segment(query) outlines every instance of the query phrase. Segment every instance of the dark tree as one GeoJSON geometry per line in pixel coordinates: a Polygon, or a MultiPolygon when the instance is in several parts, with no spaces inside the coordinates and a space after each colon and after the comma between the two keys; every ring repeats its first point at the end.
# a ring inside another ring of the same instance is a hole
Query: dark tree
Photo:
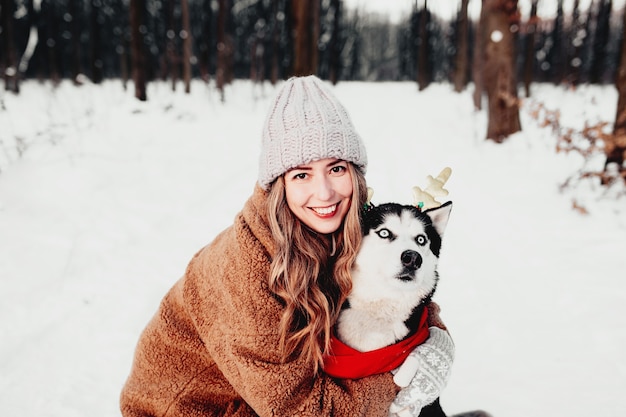
{"type": "Polygon", "coordinates": [[[579,0],[575,0],[573,5],[572,14],[572,20],[570,42],[569,49],[565,52],[568,54],[567,65],[568,63],[567,80],[569,85],[576,86],[580,83],[582,64],[582,54],[583,48],[587,35],[584,29],[585,22],[580,13],[579,4],[579,0]]]}
{"type": "Polygon", "coordinates": [[[526,97],[530,97],[530,86],[533,79],[534,67],[535,44],[538,20],[537,13],[538,0],[532,0],[530,15],[526,26],[525,41],[524,67],[523,72],[523,78],[526,97]]]}
{"type": "Polygon", "coordinates": [[[454,75],[454,88],[456,92],[460,92],[464,90],[467,84],[467,77],[469,62],[469,45],[468,4],[470,0],[461,0],[461,6],[457,21],[456,44],[456,61],[454,75]]]}
{"type": "Polygon", "coordinates": [[[515,40],[511,25],[519,23],[519,14],[516,0],[503,1],[499,0],[486,0],[482,6],[487,10],[481,23],[484,28],[483,36],[487,36],[484,40],[483,71],[484,83],[488,99],[488,121],[487,138],[500,142],[510,135],[521,130],[515,75],[515,40]]]}
{"type": "Polygon", "coordinates": [[[145,30],[145,26],[143,17],[145,12],[145,0],[130,0],[130,10],[132,69],[132,76],[135,87],[135,97],[142,101],[147,101],[146,88],[146,54],[144,48],[144,40],[142,32],[145,30]]]}
{"type": "Polygon", "coordinates": [[[113,24],[112,35],[115,53],[115,59],[112,61],[119,64],[119,72],[124,90],[126,90],[128,81],[130,77],[130,56],[129,52],[131,43],[131,31],[129,21],[129,14],[125,12],[125,8],[122,0],[113,0],[111,6],[111,14],[116,17],[113,24]]]}
{"type": "Polygon", "coordinates": [[[291,16],[293,24],[293,38],[294,48],[293,75],[297,76],[317,74],[318,64],[318,49],[317,45],[319,38],[319,23],[320,3],[315,0],[291,0],[292,13],[291,16]]]}
{"type": "Polygon", "coordinates": [[[56,12],[55,1],[51,0],[42,1],[42,18],[45,23],[43,27],[43,41],[46,46],[47,51],[45,60],[48,64],[48,70],[49,76],[54,85],[58,85],[61,79],[59,63],[58,38],[58,21],[56,17],[56,12]]]}
{"type": "Polygon", "coordinates": [[[10,91],[15,93],[19,93],[19,73],[15,47],[14,32],[14,24],[15,2],[12,0],[0,0],[0,46],[3,48],[0,52],[2,60],[0,63],[0,70],[4,74],[5,90],[10,91]]]}
{"type": "Polygon", "coordinates": [[[180,67],[180,58],[178,44],[178,38],[177,33],[180,31],[177,17],[178,13],[175,0],[167,0],[165,9],[167,26],[165,40],[166,38],[166,44],[165,48],[166,52],[166,63],[165,67],[167,70],[162,73],[164,80],[169,75],[172,91],[175,91],[177,83],[180,77],[179,69],[180,67]]]}
{"type": "Polygon", "coordinates": [[[193,39],[190,24],[189,7],[188,0],[181,0],[181,13],[182,29],[179,36],[182,38],[183,56],[182,61],[184,89],[185,93],[190,93],[192,72],[191,68],[192,52],[192,43],[193,39]]]}
{"type": "Polygon", "coordinates": [[[596,22],[596,28],[594,36],[592,58],[592,62],[589,75],[591,84],[602,83],[605,74],[606,56],[606,47],[609,42],[610,26],[610,19],[612,7],[612,0],[600,0],[597,13],[596,22]]]}
{"type": "Polygon", "coordinates": [[[209,82],[212,64],[211,63],[211,55],[214,50],[214,40],[213,31],[214,27],[213,22],[213,9],[211,5],[211,0],[202,2],[200,25],[201,25],[200,34],[198,41],[199,59],[199,69],[201,78],[206,82],[209,82]]]}
{"type": "Polygon", "coordinates": [[[318,37],[318,59],[317,74],[321,78],[330,80],[334,85],[338,82],[341,70],[341,51],[343,40],[341,30],[342,26],[341,21],[341,4],[340,0],[330,0],[321,3],[320,12],[320,29],[318,37]]]}
{"type": "Polygon", "coordinates": [[[564,79],[565,74],[564,51],[563,37],[564,27],[564,19],[563,0],[558,0],[556,18],[554,22],[551,39],[552,41],[548,57],[550,81],[558,86],[564,79]]]}
{"type": "Polygon", "coordinates": [[[272,10],[271,41],[271,52],[270,75],[270,81],[273,86],[277,83],[279,76],[279,57],[280,35],[280,17],[283,16],[282,11],[279,16],[279,0],[271,0],[272,10]]]}
{"type": "Polygon", "coordinates": [[[616,164],[623,178],[626,179],[626,169],[624,162],[626,159],[626,12],[623,13],[622,42],[620,56],[620,61],[615,82],[618,93],[618,99],[616,115],[613,131],[613,137],[605,143],[606,160],[605,165],[605,172],[610,164],[616,164]]]}
{"type": "Polygon", "coordinates": [[[340,51],[341,47],[340,43],[341,17],[341,0],[331,0],[330,5],[332,13],[332,25],[329,49],[329,79],[332,84],[336,84],[339,78],[339,74],[341,70],[340,51]]]}
{"type": "Polygon", "coordinates": [[[103,51],[101,36],[102,29],[100,20],[104,18],[101,14],[101,0],[91,0],[90,21],[90,47],[91,69],[92,81],[97,84],[101,83],[103,76],[103,59],[102,55],[103,51]]]}
{"type": "Polygon", "coordinates": [[[219,0],[219,4],[217,20],[217,54],[216,77],[216,83],[222,102],[225,98],[224,93],[224,87],[234,79],[233,69],[234,65],[233,58],[234,53],[233,49],[234,45],[228,31],[230,24],[230,0],[219,0]]]}
{"type": "Polygon", "coordinates": [[[81,28],[80,24],[82,19],[83,11],[82,7],[83,2],[80,0],[69,0],[68,11],[70,21],[71,39],[71,62],[70,66],[72,79],[75,84],[79,84],[81,82],[79,77],[82,72],[81,69],[81,49],[80,38],[81,28]]]}
{"type": "Polygon", "coordinates": [[[344,53],[346,57],[346,61],[342,65],[344,69],[343,73],[346,80],[355,80],[359,79],[360,75],[362,56],[362,46],[363,42],[362,31],[362,17],[360,16],[358,11],[353,11],[352,15],[349,17],[345,28],[346,38],[344,49],[344,53]]]}
{"type": "Polygon", "coordinates": [[[482,0],[481,12],[479,20],[477,24],[472,63],[472,72],[474,84],[474,90],[473,97],[474,107],[477,111],[482,109],[482,100],[484,92],[484,73],[483,69],[484,65],[484,57],[485,45],[487,37],[486,29],[487,11],[487,0],[482,0]]]}
{"type": "Polygon", "coordinates": [[[430,75],[429,54],[429,29],[428,29],[431,18],[430,13],[428,9],[427,0],[424,0],[424,5],[422,9],[419,13],[419,28],[417,62],[417,81],[419,90],[424,90],[430,83],[431,73],[430,75]]]}

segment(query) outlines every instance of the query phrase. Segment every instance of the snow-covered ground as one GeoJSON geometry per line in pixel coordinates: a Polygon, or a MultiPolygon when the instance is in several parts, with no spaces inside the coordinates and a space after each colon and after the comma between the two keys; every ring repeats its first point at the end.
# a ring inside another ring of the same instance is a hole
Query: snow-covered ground
{"type": "MultiPolygon", "coordinates": [[[[262,122],[275,87],[238,81],[227,88],[225,104],[214,90],[199,82],[192,84],[192,93],[172,92],[168,84],[150,83],[147,103],[138,102],[115,81],[100,86],[63,84],[57,89],[33,82],[23,82],[21,95],[0,94],[0,415],[10,417],[118,417],[118,395],[129,371],[136,340],[168,288],[179,278],[192,254],[230,223],[254,188],[262,122]],[[15,151],[16,140],[26,150],[19,159],[15,151]]],[[[626,408],[626,199],[603,195],[596,185],[560,194],[558,185],[582,166],[581,156],[555,152],[555,135],[528,115],[532,101],[526,101],[521,112],[523,130],[500,145],[485,140],[486,114],[472,110],[471,90],[456,95],[448,84],[433,85],[419,93],[414,83],[340,83],[334,88],[366,142],[370,161],[367,179],[375,191],[373,203],[412,201],[411,188],[448,165],[454,170],[447,186],[454,206],[440,261],[441,281],[436,298],[457,345],[457,356],[450,384],[442,396],[442,405],[450,413],[477,408],[488,409],[495,417],[582,416],[622,417],[626,408]],[[574,199],[590,213],[585,215],[571,208],[574,199]]],[[[617,97],[613,87],[582,87],[575,91],[544,85],[534,87],[532,100],[561,111],[561,124],[580,129],[584,123],[613,122],[617,97]]]]}

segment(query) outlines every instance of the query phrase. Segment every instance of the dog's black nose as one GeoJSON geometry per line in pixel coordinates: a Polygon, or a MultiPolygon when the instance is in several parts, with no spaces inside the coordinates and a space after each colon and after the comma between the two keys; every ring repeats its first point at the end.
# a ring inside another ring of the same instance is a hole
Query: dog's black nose
{"type": "Polygon", "coordinates": [[[401,255],[401,261],[403,265],[408,268],[416,269],[420,267],[422,263],[422,259],[421,255],[417,252],[412,250],[405,250],[401,255]]]}

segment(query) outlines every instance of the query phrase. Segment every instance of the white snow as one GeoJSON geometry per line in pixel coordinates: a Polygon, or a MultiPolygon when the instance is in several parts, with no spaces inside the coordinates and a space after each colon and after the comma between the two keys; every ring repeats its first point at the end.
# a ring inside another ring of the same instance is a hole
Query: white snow
{"type": "MultiPolygon", "coordinates": [[[[230,223],[254,188],[262,122],[275,87],[238,81],[227,88],[225,104],[213,88],[194,82],[191,95],[185,95],[181,86],[172,94],[169,83],[149,83],[147,103],[134,100],[132,82],[125,93],[119,82],[109,81],[100,86],[63,84],[56,90],[47,84],[24,82],[19,96],[0,93],[0,281],[0,415],[10,417],[118,417],[118,395],[130,368],[137,338],[167,290],[181,276],[191,255],[230,223]],[[14,147],[18,141],[25,150],[19,159],[14,147]]],[[[458,95],[447,84],[435,84],[420,93],[414,83],[340,83],[334,88],[366,142],[370,162],[367,179],[375,191],[373,202],[411,202],[413,185],[425,186],[425,178],[450,165],[454,171],[447,185],[454,206],[444,241],[440,265],[441,281],[436,298],[456,343],[457,354],[450,383],[441,398],[448,414],[476,408],[486,409],[496,417],[563,416],[623,416],[626,405],[626,198],[607,194],[594,183],[560,194],[559,185],[583,165],[578,154],[555,153],[556,136],[529,116],[532,100],[526,100],[521,111],[523,130],[500,145],[485,139],[486,113],[473,111],[471,88],[458,95]],[[574,199],[590,213],[585,215],[572,208],[574,199]]],[[[614,88],[584,86],[575,91],[547,85],[535,85],[532,99],[561,112],[561,125],[581,129],[585,123],[613,122],[617,98],[614,88]]]]}

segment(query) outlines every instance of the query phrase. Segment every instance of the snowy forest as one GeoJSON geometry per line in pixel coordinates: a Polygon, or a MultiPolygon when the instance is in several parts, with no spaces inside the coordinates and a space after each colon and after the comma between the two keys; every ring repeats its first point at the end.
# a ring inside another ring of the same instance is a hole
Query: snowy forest
{"type": "MultiPolygon", "coordinates": [[[[133,79],[132,73],[142,73],[146,82],[156,79],[185,80],[198,76],[206,80],[223,75],[225,83],[237,77],[274,81],[303,73],[315,73],[334,82],[341,80],[419,80],[420,85],[459,78],[462,84],[472,77],[473,69],[462,60],[472,61],[480,22],[467,16],[468,0],[458,1],[457,19],[448,21],[430,12],[427,0],[417,1],[400,22],[391,22],[383,16],[348,8],[341,0],[302,1],[292,0],[1,0],[0,65],[8,90],[18,91],[18,80],[28,78],[58,80],[68,78],[78,83],[85,76],[96,84],[106,78],[133,79]]],[[[484,13],[494,13],[501,8],[514,36],[516,69],[519,80],[560,83],[612,83],[617,68],[622,31],[621,10],[616,10],[611,0],[592,0],[586,8],[576,0],[566,13],[563,0],[529,0],[532,7],[526,16],[521,16],[516,0],[483,0],[484,13]],[[554,17],[539,19],[536,13],[539,2],[556,3],[554,17]]]]}
{"type": "Polygon", "coordinates": [[[323,78],[346,108],[366,146],[369,162],[367,178],[376,205],[387,201],[410,202],[412,188],[447,166],[454,170],[447,187],[454,205],[439,264],[440,279],[435,300],[454,339],[456,355],[451,378],[440,399],[447,415],[483,408],[495,417],[561,416],[576,417],[623,417],[626,406],[626,292],[623,276],[626,269],[626,52],[624,0],[380,0],[389,6],[408,5],[392,17],[371,8],[374,0],[0,0],[0,393],[0,417],[120,417],[119,394],[130,371],[138,338],[166,293],[183,273],[192,255],[232,223],[256,183],[261,130],[272,98],[289,76],[313,73],[323,78]]]}
{"type": "MultiPolygon", "coordinates": [[[[120,79],[125,89],[132,83],[137,100],[147,101],[146,84],[158,80],[170,82],[173,91],[180,84],[188,94],[193,78],[214,84],[224,101],[224,87],[236,79],[275,83],[294,75],[315,74],[336,84],[341,81],[415,81],[420,92],[434,82],[448,82],[459,93],[471,85],[475,109],[482,109],[485,104],[489,115],[486,137],[499,142],[521,129],[519,118],[520,98],[530,96],[530,83],[549,83],[570,88],[583,84],[615,84],[619,92],[616,118],[611,132],[606,126],[589,126],[577,135],[583,139],[575,142],[570,131],[562,134],[564,146],[588,155],[599,150],[607,156],[602,172],[584,172],[580,175],[600,176],[604,184],[616,178],[616,167],[620,177],[625,177],[624,156],[626,149],[626,68],[620,70],[624,28],[623,6],[614,5],[612,0],[592,0],[584,7],[579,0],[556,0],[553,17],[539,17],[537,11],[543,0],[529,0],[530,10],[522,16],[517,0],[482,0],[479,18],[473,19],[468,14],[469,0],[459,0],[455,19],[447,19],[430,12],[428,0],[416,1],[399,22],[392,22],[384,16],[345,6],[342,0],[305,1],[301,0],[0,0],[0,68],[6,91],[19,94],[21,81],[27,79],[48,80],[55,85],[67,78],[78,86],[87,81],[98,84],[107,79],[120,79]]],[[[558,114],[545,115],[545,123],[558,123],[558,114]]]]}

